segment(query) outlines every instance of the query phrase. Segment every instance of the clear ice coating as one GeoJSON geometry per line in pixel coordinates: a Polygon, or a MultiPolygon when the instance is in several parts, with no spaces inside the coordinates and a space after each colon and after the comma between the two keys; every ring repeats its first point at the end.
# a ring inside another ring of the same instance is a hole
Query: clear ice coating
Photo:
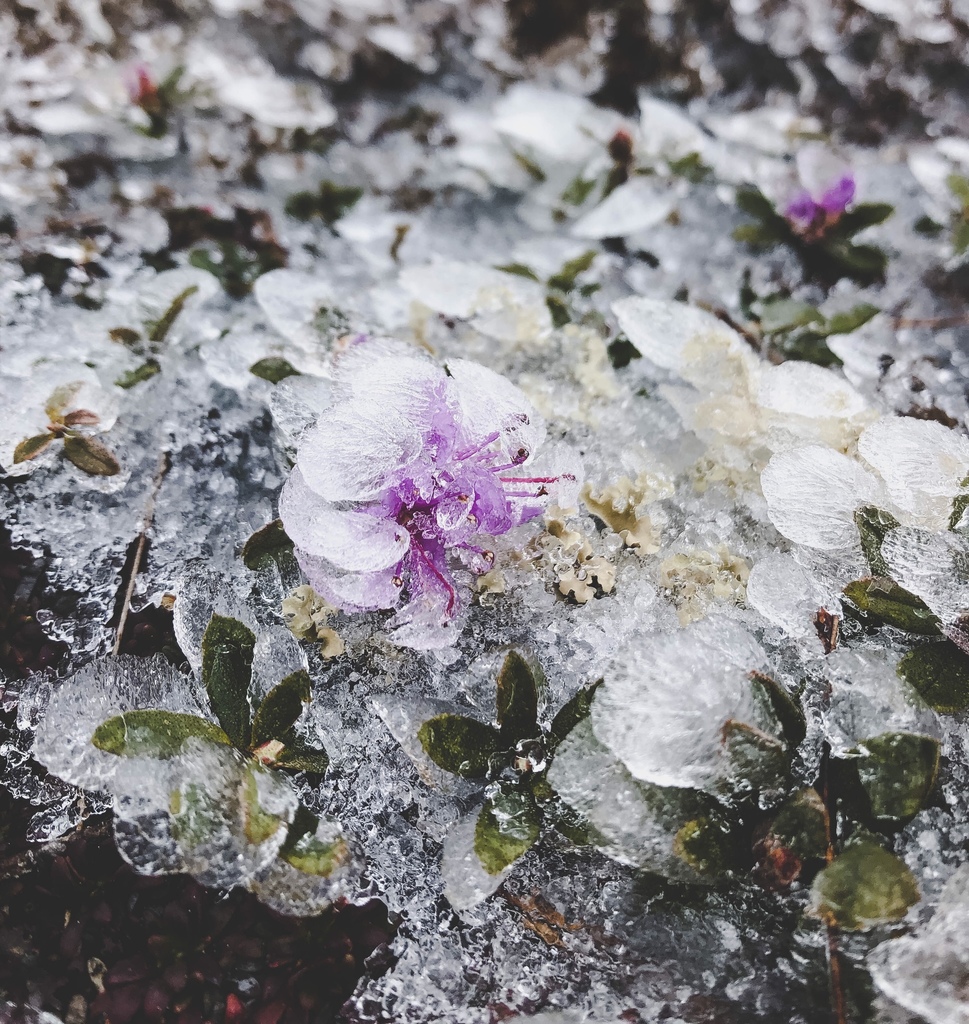
{"type": "MultiPolygon", "coordinates": [[[[868,972],[877,993],[871,1010],[848,1003],[849,1020],[965,1022],[969,754],[965,616],[969,611],[966,271],[969,234],[965,0],[757,3],[570,3],[485,0],[175,0],[168,4],[69,0],[0,10],[0,95],[0,451],[5,529],[44,573],[18,579],[16,600],[37,602],[32,624],[67,653],[37,670],[19,631],[3,646],[0,782],[34,809],[28,840],[54,841],[110,809],[120,852],[141,873],[187,872],[219,890],[241,885],[283,914],[318,915],[334,902],[377,894],[401,920],[385,972],[369,968],[342,1014],[346,1021],[812,1021],[830,1018],[828,950],[843,972],[868,972]],[[904,920],[886,919],[864,874],[848,893],[879,926],[861,933],[804,914],[827,854],[866,834],[911,871],[923,898],[904,920]],[[245,704],[248,724],[290,678],[286,734],[228,743],[206,686],[205,634],[214,613],[254,634],[245,704]],[[533,706],[495,687],[507,651],[532,651],[546,680],[533,706]],[[126,653],[141,614],[172,612],[177,661],[126,653]],[[422,726],[447,714],[479,723],[471,743],[424,744],[422,726]],[[183,730],[160,752],[158,723],[183,730]]],[[[67,1010],[0,1004],[0,1022],[71,1020],[67,1010]]]]}

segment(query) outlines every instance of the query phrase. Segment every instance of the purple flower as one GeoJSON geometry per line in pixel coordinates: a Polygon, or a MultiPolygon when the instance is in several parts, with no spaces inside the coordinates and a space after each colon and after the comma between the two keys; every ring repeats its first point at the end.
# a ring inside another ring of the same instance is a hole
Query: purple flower
{"type": "Polygon", "coordinates": [[[560,479],[524,468],[545,438],[545,424],[519,389],[498,374],[465,359],[449,362],[446,370],[406,345],[365,340],[344,352],[336,367],[337,398],[301,440],[295,467],[280,496],[280,514],[307,579],[322,597],[347,612],[401,607],[391,623],[396,643],[419,648],[442,647],[454,641],[465,598],[451,571],[456,562],[478,574],[488,571],[495,556],[484,546],[487,537],[504,533],[542,513],[560,479]]]}
{"type": "Polygon", "coordinates": [[[820,239],[838,221],[855,198],[856,184],[853,172],[822,146],[804,146],[796,156],[796,166],[800,188],[786,205],[784,215],[796,232],[810,242],[820,239]]]}

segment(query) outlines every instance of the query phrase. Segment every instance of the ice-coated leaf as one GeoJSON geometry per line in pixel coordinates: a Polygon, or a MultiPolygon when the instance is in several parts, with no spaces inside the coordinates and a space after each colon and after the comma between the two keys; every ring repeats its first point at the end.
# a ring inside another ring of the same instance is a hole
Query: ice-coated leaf
{"type": "Polygon", "coordinates": [[[867,505],[855,510],[854,519],[860,536],[862,549],[872,574],[877,577],[885,577],[889,575],[889,570],[881,552],[881,547],[887,534],[900,526],[898,519],[890,513],[874,506],[867,505]]]}
{"type": "Polygon", "coordinates": [[[828,318],[824,333],[836,335],[853,333],[879,313],[879,308],[868,303],[861,303],[848,310],[834,314],[828,318]]]}
{"type": "Polygon", "coordinates": [[[242,556],[245,565],[250,569],[256,569],[268,559],[274,559],[279,553],[292,552],[293,543],[286,533],[281,520],[276,519],[258,530],[247,539],[243,547],[242,556]]]}
{"type": "Polygon", "coordinates": [[[241,750],[248,749],[250,738],[250,715],[249,692],[256,635],[247,626],[235,619],[214,614],[207,627],[202,642],[202,681],[208,694],[212,709],[223,729],[235,746],[241,750]]]}
{"type": "Polygon", "coordinates": [[[790,330],[794,328],[824,321],[823,317],[817,308],[803,301],[787,298],[764,300],[761,311],[760,326],[763,333],[768,334],[790,330]]]}
{"type": "Polygon", "coordinates": [[[298,810],[279,855],[287,863],[302,873],[324,878],[328,878],[352,861],[352,854],[348,843],[333,822],[322,821],[301,806],[298,810]]]}
{"type": "Polygon", "coordinates": [[[969,608],[969,539],[959,533],[949,531],[939,532],[902,527],[888,534],[882,546],[882,553],[888,567],[890,576],[906,589],[921,598],[946,626],[956,622],[969,608]]]}
{"type": "Polygon", "coordinates": [[[183,311],[188,300],[199,291],[199,285],[190,285],[175,296],[167,307],[157,319],[146,323],[146,328],[148,340],[153,343],[160,343],[165,340],[176,320],[183,311]]]}
{"type": "Polygon", "coordinates": [[[300,670],[286,677],[269,692],[258,707],[253,718],[252,729],[252,747],[255,748],[273,740],[281,740],[287,732],[297,721],[311,697],[311,683],[309,675],[305,670],[300,670]]]}
{"type": "Polygon", "coordinates": [[[862,611],[868,613],[885,623],[910,632],[928,635],[938,635],[940,631],[940,622],[922,600],[904,589],[892,580],[884,577],[869,577],[849,583],[844,589],[844,594],[862,611]]]}
{"type": "Polygon", "coordinates": [[[816,790],[807,788],[797,792],[782,805],[770,825],[769,833],[801,859],[823,859],[826,855],[828,839],[828,815],[824,804],[816,790]]]}
{"type": "Polygon", "coordinates": [[[722,790],[727,795],[740,798],[756,794],[769,794],[773,796],[782,789],[789,765],[787,747],[776,737],[768,734],[748,723],[729,720],[723,726],[722,733],[726,762],[722,790]]]}
{"type": "Polygon", "coordinates": [[[126,371],[115,380],[115,385],[123,389],[128,390],[149,379],[161,372],[161,366],[157,359],[149,358],[133,370],[126,371]]]}
{"type": "Polygon", "coordinates": [[[854,459],[827,447],[811,445],[775,454],[762,473],[761,482],[771,521],[781,534],[796,543],[831,551],[847,550],[859,542],[853,513],[860,507],[878,503],[883,494],[880,481],[854,459]]]}
{"type": "Polygon", "coordinates": [[[840,855],[817,875],[812,886],[810,912],[836,927],[846,930],[862,930],[876,925],[901,919],[921,898],[915,879],[903,862],[872,840],[866,838],[850,843],[840,855]]]}
{"type": "Polygon", "coordinates": [[[923,644],[909,652],[899,661],[898,672],[920,695],[930,707],[941,713],[959,713],[969,709],[969,657],[950,641],[923,644]]]}
{"type": "Polygon", "coordinates": [[[20,442],[14,450],[13,462],[17,464],[33,459],[45,451],[56,438],[56,435],[48,432],[30,437],[20,442]]]}
{"type": "Polygon", "coordinates": [[[426,753],[438,766],[451,773],[470,778],[482,778],[487,775],[491,765],[491,760],[502,748],[500,737],[497,729],[478,720],[457,714],[445,713],[434,717],[424,722],[418,731],[418,737],[426,753]]]}
{"type": "Polygon", "coordinates": [[[804,711],[799,700],[791,695],[785,687],[768,675],[755,672],[751,674],[751,684],[756,694],[769,705],[771,713],[776,719],[790,748],[794,749],[804,740],[806,733],[806,721],[804,711]]]}
{"type": "Polygon", "coordinates": [[[599,680],[591,685],[581,689],[568,701],[562,706],[553,719],[550,727],[548,743],[552,751],[582,721],[586,719],[590,713],[594,696],[603,680],[599,680]]]}
{"type": "Polygon", "coordinates": [[[894,208],[891,204],[882,202],[867,202],[857,204],[842,215],[837,225],[837,230],[849,236],[853,235],[869,227],[882,223],[894,214],[894,208]]]}
{"type": "Polygon", "coordinates": [[[496,715],[503,745],[513,747],[519,740],[536,737],[538,732],[537,719],[538,714],[539,682],[535,669],[518,650],[510,650],[506,656],[497,676],[496,715]]]}
{"type": "Polygon", "coordinates": [[[187,738],[194,737],[216,743],[226,744],[230,742],[225,732],[213,723],[198,716],[155,709],[129,710],[109,719],[98,726],[92,737],[93,744],[104,752],[133,757],[169,758],[179,752],[187,738]]]}
{"type": "Polygon", "coordinates": [[[261,845],[278,836],[281,830],[289,823],[274,810],[266,808],[260,785],[260,776],[266,774],[266,769],[252,761],[245,769],[243,774],[241,799],[243,827],[246,838],[254,845],[261,845]]]}
{"type": "Polygon", "coordinates": [[[857,773],[859,781],[867,797],[870,813],[876,822],[905,823],[916,815],[930,795],[936,780],[940,756],[940,741],[934,737],[903,732],[889,732],[866,740],[859,746],[856,759],[851,762],[857,773]]]}
{"type": "Polygon", "coordinates": [[[279,767],[314,774],[325,774],[329,764],[329,757],[325,749],[308,746],[301,738],[291,732],[283,738],[284,744],[283,748],[273,763],[279,767]]]}
{"type": "Polygon", "coordinates": [[[255,376],[274,384],[289,377],[300,374],[298,370],[285,358],[278,356],[270,356],[259,360],[250,367],[250,372],[255,376]]]}
{"type": "Polygon", "coordinates": [[[85,384],[83,380],[65,382],[59,385],[53,390],[45,404],[44,410],[49,423],[61,423],[67,411],[85,384]]]}
{"type": "Polygon", "coordinates": [[[100,422],[100,418],[98,414],[88,409],[74,409],[66,414],[63,418],[63,424],[68,427],[83,426],[92,426],[96,425],[100,422]]]}
{"type": "Polygon", "coordinates": [[[64,436],[64,454],[72,463],[84,472],[93,476],[112,476],[120,472],[120,465],[114,454],[98,440],[89,436],[77,434],[64,436]]]}
{"type": "Polygon", "coordinates": [[[487,874],[498,875],[528,851],[538,838],[541,830],[542,815],[528,791],[519,787],[496,787],[496,791],[488,797],[478,817],[475,831],[474,848],[487,874]]]}

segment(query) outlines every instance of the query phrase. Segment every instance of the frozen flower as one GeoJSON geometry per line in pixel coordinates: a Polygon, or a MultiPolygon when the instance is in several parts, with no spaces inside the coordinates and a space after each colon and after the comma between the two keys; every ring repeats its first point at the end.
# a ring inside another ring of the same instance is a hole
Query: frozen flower
{"type": "Polygon", "coordinates": [[[364,341],[347,350],[336,366],[337,398],[302,438],[295,467],[280,496],[280,514],[306,576],[320,596],[345,612],[403,607],[391,622],[397,643],[422,649],[449,645],[465,600],[451,569],[455,561],[478,575],[490,571],[494,555],[484,545],[486,536],[502,534],[542,513],[557,484],[575,480],[572,474],[556,477],[525,468],[545,438],[545,424],[518,388],[494,372],[465,360],[450,361],[446,370],[410,348],[392,343],[364,341]]]}
{"type": "Polygon", "coordinates": [[[853,172],[822,147],[806,146],[797,154],[796,165],[800,188],[785,206],[784,214],[794,231],[810,242],[822,237],[838,221],[855,198],[856,184],[853,172]]]}

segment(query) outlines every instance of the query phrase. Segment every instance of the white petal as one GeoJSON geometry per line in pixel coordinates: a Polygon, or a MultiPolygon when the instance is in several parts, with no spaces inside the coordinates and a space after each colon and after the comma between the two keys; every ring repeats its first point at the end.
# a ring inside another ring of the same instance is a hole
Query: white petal
{"type": "Polygon", "coordinates": [[[309,554],[323,558],[344,570],[356,572],[373,572],[399,564],[410,546],[409,533],[396,522],[359,511],[338,509],[324,500],[307,486],[298,468],[294,470],[280,493],[280,514],[287,532],[297,547],[309,554]]]}
{"type": "Polygon", "coordinates": [[[761,406],[783,414],[791,414],[812,419],[838,418],[845,419],[861,414],[867,409],[867,402],[839,373],[807,362],[792,360],[766,369],[762,376],[757,400],[761,406]]]}
{"type": "Polygon", "coordinates": [[[345,612],[367,611],[392,608],[400,601],[401,586],[395,582],[395,567],[368,573],[344,572],[325,560],[297,549],[296,553],[299,564],[309,582],[317,593],[331,604],[345,612]]]}
{"type": "Polygon", "coordinates": [[[828,550],[838,550],[853,547],[860,542],[853,516],[859,507],[870,503],[883,508],[887,497],[878,479],[856,461],[832,449],[820,446],[809,446],[773,455],[762,474],[761,483],[771,521],[781,534],[794,542],[828,550]]]}

